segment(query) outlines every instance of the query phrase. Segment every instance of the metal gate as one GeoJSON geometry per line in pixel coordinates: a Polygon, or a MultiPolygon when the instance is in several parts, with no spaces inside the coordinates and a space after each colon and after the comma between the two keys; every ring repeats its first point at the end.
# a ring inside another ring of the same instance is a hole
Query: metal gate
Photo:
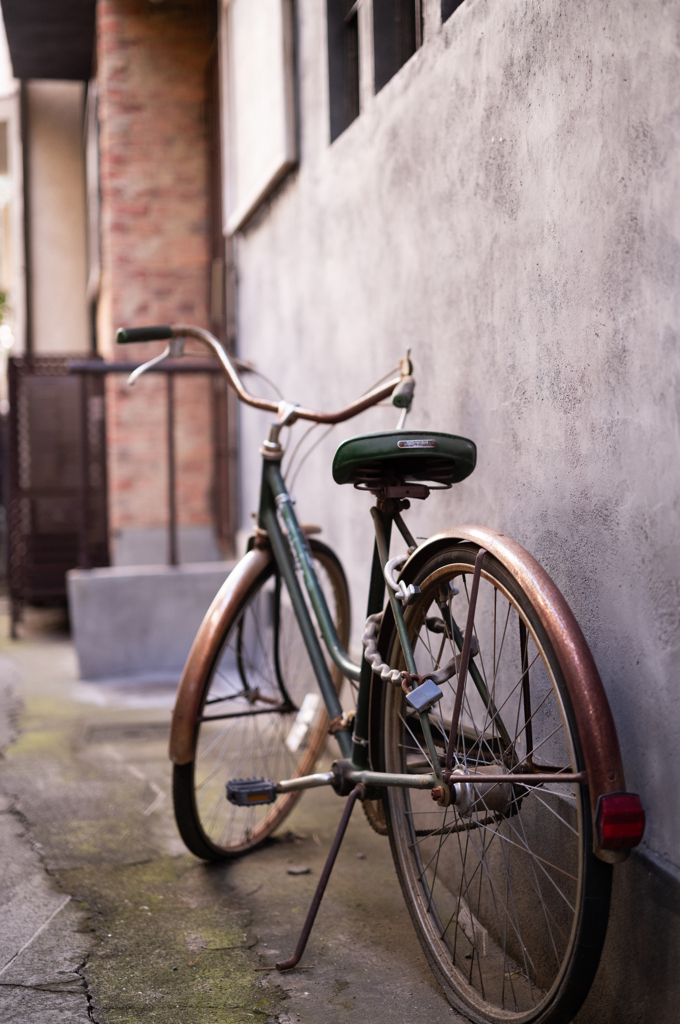
{"type": "Polygon", "coordinates": [[[10,358],[8,368],[10,409],[9,430],[8,584],[12,610],[12,636],[24,604],[57,604],[66,602],[66,572],[73,568],[89,568],[109,565],[104,384],[104,375],[68,373],[73,356],[10,358]]]}

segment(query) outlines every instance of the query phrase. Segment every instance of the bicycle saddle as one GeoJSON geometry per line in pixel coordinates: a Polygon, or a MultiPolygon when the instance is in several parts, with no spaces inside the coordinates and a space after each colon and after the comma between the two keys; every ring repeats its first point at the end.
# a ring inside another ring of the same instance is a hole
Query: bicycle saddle
{"type": "Polygon", "coordinates": [[[402,483],[407,480],[432,482],[435,486],[448,487],[463,480],[471,474],[476,465],[476,446],[471,440],[454,435],[429,431],[394,430],[360,436],[343,441],[335,453],[332,469],[334,481],[339,484],[351,483],[363,489],[373,490],[396,481],[402,483]]]}

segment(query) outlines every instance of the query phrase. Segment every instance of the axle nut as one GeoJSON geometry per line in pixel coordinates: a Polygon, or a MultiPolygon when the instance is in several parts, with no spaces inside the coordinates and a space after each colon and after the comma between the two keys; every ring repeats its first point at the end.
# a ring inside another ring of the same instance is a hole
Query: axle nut
{"type": "Polygon", "coordinates": [[[451,787],[446,784],[434,787],[431,791],[431,799],[440,806],[447,807],[451,805],[451,787]]]}

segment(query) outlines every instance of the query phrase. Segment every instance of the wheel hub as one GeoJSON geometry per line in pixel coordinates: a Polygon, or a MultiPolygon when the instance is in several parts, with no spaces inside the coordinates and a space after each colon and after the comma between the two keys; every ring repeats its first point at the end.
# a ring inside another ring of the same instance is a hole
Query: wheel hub
{"type": "MultiPolygon", "coordinates": [[[[450,783],[452,802],[461,815],[469,816],[478,811],[485,812],[489,811],[504,815],[508,812],[513,800],[513,789],[511,783],[485,783],[481,781],[456,781],[461,777],[465,778],[469,774],[462,768],[455,768],[452,773],[450,783]]],[[[500,774],[508,774],[506,766],[498,761],[488,765],[475,766],[474,775],[487,774],[496,776],[500,774]]]]}

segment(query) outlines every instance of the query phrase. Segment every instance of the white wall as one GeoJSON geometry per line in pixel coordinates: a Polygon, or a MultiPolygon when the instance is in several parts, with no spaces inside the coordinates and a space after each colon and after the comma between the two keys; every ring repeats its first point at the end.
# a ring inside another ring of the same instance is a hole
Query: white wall
{"type": "MultiPolygon", "coordinates": [[[[680,870],[680,818],[669,810],[667,782],[680,741],[679,664],[680,649],[679,446],[680,354],[680,60],[679,5],[662,1],[468,0],[443,27],[435,16],[438,4],[428,0],[424,46],[375,98],[364,86],[362,115],[329,146],[324,4],[298,0],[301,166],[238,240],[240,356],[255,360],[291,400],[326,409],[344,405],[388,369],[412,345],[418,383],[411,425],[469,435],[479,446],[478,468],[470,479],[411,514],[417,535],[471,521],[499,529],[518,539],[544,564],[568,599],[590,643],[614,711],[630,790],[641,792],[648,816],[645,850],[672,871],[680,870]]],[[[355,626],[361,621],[371,537],[367,497],[332,484],[329,458],[342,437],[395,424],[395,413],[377,410],[341,428],[311,456],[295,488],[301,519],[321,522],[345,562],[352,582],[355,626]]],[[[259,481],[256,450],[266,428],[266,416],[242,412],[243,524],[247,528],[259,481]]]]}
{"type": "Polygon", "coordinates": [[[87,272],[86,261],[86,206],[83,138],[84,82],[33,81],[28,83],[28,122],[30,233],[30,280],[33,350],[36,355],[89,352],[90,344],[86,297],[87,272]]]}
{"type": "MultiPolygon", "coordinates": [[[[0,59],[0,121],[7,123],[8,159],[8,175],[0,175],[0,188],[3,194],[0,198],[4,255],[3,265],[7,302],[2,319],[2,326],[10,328],[11,336],[0,337],[0,410],[4,408],[7,398],[6,361],[8,355],[20,355],[24,352],[25,336],[25,297],[22,168],[20,109],[18,90],[2,96],[2,91],[7,82],[3,80],[2,63],[0,59]]],[[[2,48],[0,44],[0,58],[2,57],[2,48]]]]}
{"type": "Polygon", "coordinates": [[[14,78],[1,9],[0,12],[0,122],[5,122],[7,126],[8,163],[6,176],[0,173],[0,215],[2,219],[3,277],[2,287],[6,294],[6,304],[2,317],[2,327],[9,328],[10,334],[4,332],[0,340],[0,411],[6,410],[7,396],[6,366],[8,354],[20,355],[24,351],[25,337],[25,293],[23,227],[23,189],[19,84],[14,78]]]}

